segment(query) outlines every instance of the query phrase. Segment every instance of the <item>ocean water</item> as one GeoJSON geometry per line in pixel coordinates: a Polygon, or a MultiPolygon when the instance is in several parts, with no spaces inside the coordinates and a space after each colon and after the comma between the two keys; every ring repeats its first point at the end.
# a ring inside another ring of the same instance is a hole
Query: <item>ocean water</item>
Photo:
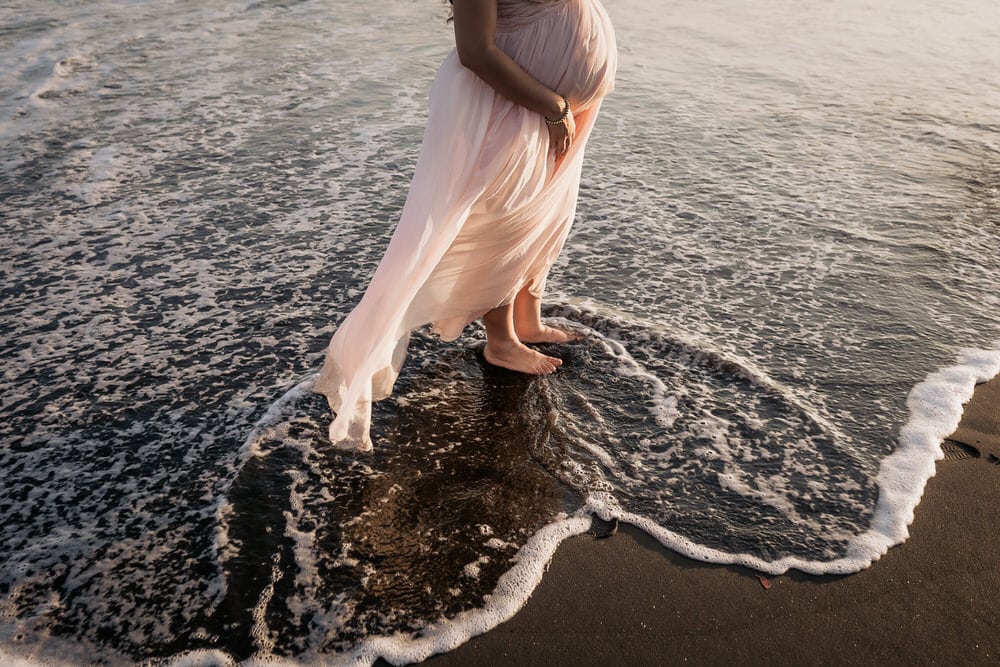
{"type": "Polygon", "coordinates": [[[774,572],[857,572],[904,538],[924,486],[974,384],[1000,373],[1000,6],[990,0],[708,2],[606,0],[622,48],[618,84],[591,139],[575,228],[549,281],[547,315],[586,334],[584,342],[554,349],[567,363],[551,378],[527,378],[489,368],[481,359],[481,328],[447,345],[419,331],[394,396],[376,406],[373,454],[339,452],[326,441],[327,407],[309,388],[330,335],[359,298],[391,234],[416,159],[430,79],[453,42],[445,4],[434,2],[172,2],[16,0],[0,8],[0,244],[2,248],[0,478],[0,659],[64,664],[222,664],[253,659],[313,664],[417,660],[492,628],[523,605],[561,539],[589,530],[592,516],[630,520],[682,554],[774,572]]]}

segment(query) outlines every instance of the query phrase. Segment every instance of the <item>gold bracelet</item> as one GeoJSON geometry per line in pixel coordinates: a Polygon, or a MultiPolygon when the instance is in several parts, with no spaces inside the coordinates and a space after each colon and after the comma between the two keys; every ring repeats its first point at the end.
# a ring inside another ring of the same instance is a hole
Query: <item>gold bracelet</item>
{"type": "Polygon", "coordinates": [[[564,102],[564,107],[559,117],[555,119],[551,119],[543,115],[546,123],[550,125],[558,125],[563,123],[566,119],[570,112],[570,104],[568,100],[565,96],[561,96],[564,102]]]}

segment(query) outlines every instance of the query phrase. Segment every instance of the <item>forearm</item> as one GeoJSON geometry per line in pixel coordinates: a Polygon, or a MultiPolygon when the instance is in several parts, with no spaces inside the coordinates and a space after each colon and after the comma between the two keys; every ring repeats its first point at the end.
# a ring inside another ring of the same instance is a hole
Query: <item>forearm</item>
{"type": "Polygon", "coordinates": [[[556,118],[561,114],[564,103],[561,95],[536,80],[499,48],[493,46],[485,49],[468,63],[462,61],[464,65],[475,73],[489,85],[513,102],[551,118],[556,118]]]}
{"type": "Polygon", "coordinates": [[[551,118],[559,117],[564,105],[562,96],[538,81],[495,45],[494,38],[497,17],[496,0],[454,0],[454,11],[456,46],[461,63],[475,73],[489,85],[513,102],[551,118]]]}

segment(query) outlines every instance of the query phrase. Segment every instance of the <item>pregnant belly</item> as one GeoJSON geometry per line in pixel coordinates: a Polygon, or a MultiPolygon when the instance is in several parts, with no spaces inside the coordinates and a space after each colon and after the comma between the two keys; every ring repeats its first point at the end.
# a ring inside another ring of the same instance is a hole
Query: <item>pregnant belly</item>
{"type": "Polygon", "coordinates": [[[612,90],[617,62],[616,44],[613,29],[607,13],[597,0],[558,0],[550,4],[523,3],[530,6],[525,12],[512,16],[501,16],[498,22],[496,44],[527,71],[544,84],[570,98],[578,109],[587,108],[612,90]]]}

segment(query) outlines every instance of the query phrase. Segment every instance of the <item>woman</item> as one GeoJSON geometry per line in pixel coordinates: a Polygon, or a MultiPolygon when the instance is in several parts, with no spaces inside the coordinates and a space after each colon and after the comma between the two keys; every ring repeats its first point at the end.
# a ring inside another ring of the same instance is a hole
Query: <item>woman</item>
{"type": "Polygon", "coordinates": [[[597,0],[453,0],[456,47],[441,66],[431,90],[429,118],[411,187],[394,235],[363,298],[334,334],[314,390],[325,395],[336,417],[330,426],[330,440],[339,447],[370,450],[371,402],[388,396],[404,359],[411,330],[429,323],[444,340],[454,340],[468,323],[482,316],[488,336],[483,353],[488,363],[531,374],[553,373],[562,361],[529,348],[524,343],[569,341],[574,335],[545,325],[540,318],[540,300],[548,271],[561,250],[574,216],[584,149],[603,97],[612,90],[616,64],[615,41],[609,18],[597,0]]]}

